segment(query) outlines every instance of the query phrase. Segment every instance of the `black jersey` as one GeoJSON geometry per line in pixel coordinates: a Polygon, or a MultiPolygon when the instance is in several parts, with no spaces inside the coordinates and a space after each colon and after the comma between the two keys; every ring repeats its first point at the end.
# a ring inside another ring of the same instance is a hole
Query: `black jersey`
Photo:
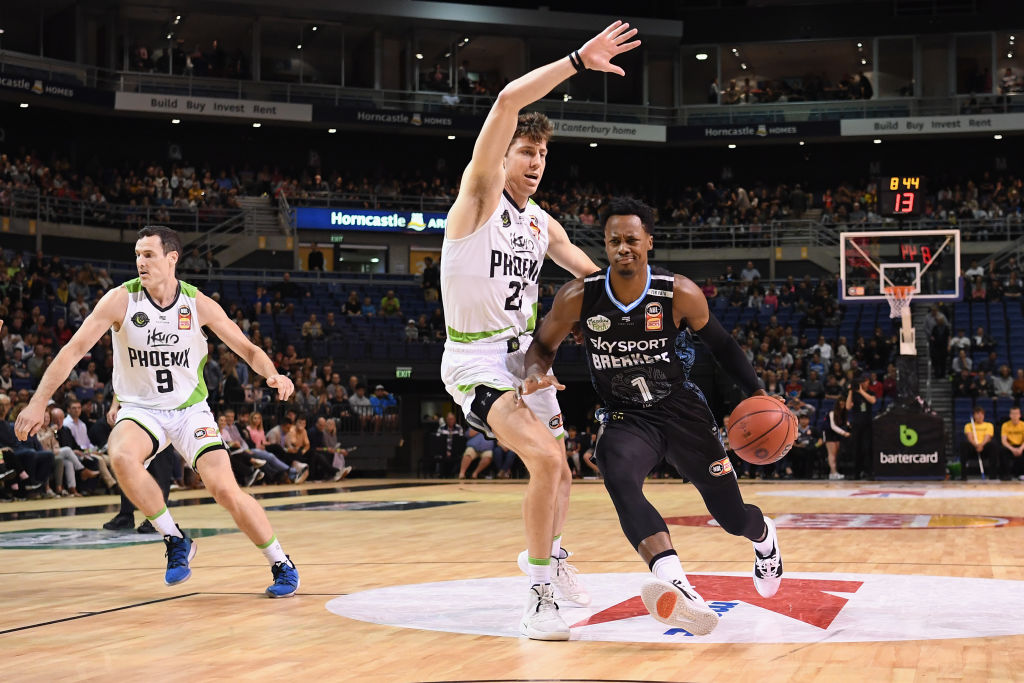
{"type": "Polygon", "coordinates": [[[589,369],[594,387],[604,405],[610,408],[645,408],[655,405],[680,388],[686,380],[689,368],[684,363],[692,364],[693,356],[688,334],[681,335],[674,321],[673,308],[674,275],[666,270],[649,266],[647,284],[643,295],[634,302],[623,304],[616,299],[610,288],[607,271],[586,277],[580,323],[584,338],[589,369]]]}

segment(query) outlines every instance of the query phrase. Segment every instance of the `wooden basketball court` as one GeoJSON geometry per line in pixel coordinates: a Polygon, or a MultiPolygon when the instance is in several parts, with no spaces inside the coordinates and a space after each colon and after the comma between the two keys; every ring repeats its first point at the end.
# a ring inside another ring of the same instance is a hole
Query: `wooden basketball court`
{"type": "MultiPolygon", "coordinates": [[[[448,609],[454,623],[486,621],[500,602],[519,604],[526,589],[514,560],[523,546],[519,512],[524,483],[357,479],[344,486],[258,488],[256,492],[269,513],[278,535],[302,574],[299,595],[282,601],[262,597],[271,575],[259,551],[239,532],[199,537],[192,579],[177,587],[164,587],[162,542],[80,549],[75,533],[10,533],[37,530],[98,529],[114,512],[112,496],[0,505],[0,551],[4,577],[0,585],[0,680],[98,680],[593,681],[812,681],[1011,680],[1024,678],[1024,618],[1008,613],[994,636],[983,630],[1020,604],[1022,590],[1005,592],[1024,580],[1024,484],[1019,483],[898,485],[809,482],[743,483],[744,497],[781,521],[780,535],[787,578],[806,575],[783,603],[751,607],[724,594],[709,597],[707,586],[732,586],[742,594],[750,578],[714,578],[711,573],[750,573],[751,545],[701,521],[707,511],[693,488],[676,480],[648,482],[647,493],[666,518],[685,568],[707,600],[720,600],[724,611],[718,630],[733,636],[711,644],[684,634],[664,635],[666,626],[629,612],[628,590],[609,604],[596,590],[591,608],[563,608],[571,625],[604,613],[602,628],[646,629],[653,641],[581,640],[593,626],[573,626],[573,642],[548,643],[510,637],[393,626],[346,618],[326,608],[331,599],[358,600],[362,591],[436,582],[454,582],[419,605],[417,589],[406,589],[406,603],[380,603],[381,622],[400,609],[406,619],[431,618],[448,609]],[[851,633],[876,626],[908,632],[907,640],[846,642],[851,633]],[[483,600],[471,586],[490,577],[518,577],[516,588],[483,600]],[[879,575],[899,575],[911,583],[887,598],[879,575]],[[820,574],[840,574],[849,587],[838,590],[820,574]],[[962,577],[1005,580],[997,583],[964,583],[962,577]],[[803,639],[795,642],[785,625],[792,623],[803,639]],[[822,610],[830,610],[831,625],[822,629],[822,610]],[[933,586],[928,577],[953,577],[933,586]],[[742,642],[746,633],[763,642],[742,642]]],[[[646,570],[624,538],[601,482],[576,483],[564,541],[582,574],[641,574],[646,570]]],[[[172,493],[173,513],[183,528],[233,530],[232,520],[201,491],[172,493]]],[[[497,622],[515,631],[517,615],[497,622]]]]}

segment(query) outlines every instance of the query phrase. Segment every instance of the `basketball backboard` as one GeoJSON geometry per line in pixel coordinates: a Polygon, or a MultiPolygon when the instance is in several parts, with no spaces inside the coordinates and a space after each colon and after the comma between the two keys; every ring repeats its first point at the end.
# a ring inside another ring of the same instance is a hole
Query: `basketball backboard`
{"type": "Polygon", "coordinates": [[[960,300],[963,294],[960,266],[960,231],[948,230],[907,230],[844,232],[840,234],[840,300],[853,303],[887,302],[884,287],[889,286],[913,286],[913,302],[960,300]]]}

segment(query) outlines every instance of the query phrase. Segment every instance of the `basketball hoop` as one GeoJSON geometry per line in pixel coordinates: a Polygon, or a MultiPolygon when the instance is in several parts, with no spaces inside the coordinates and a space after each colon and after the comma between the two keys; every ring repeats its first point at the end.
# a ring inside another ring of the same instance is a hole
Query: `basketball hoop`
{"type": "Polygon", "coordinates": [[[885,296],[890,306],[890,318],[902,318],[904,310],[908,310],[913,297],[914,291],[914,286],[885,286],[883,289],[885,296]]]}

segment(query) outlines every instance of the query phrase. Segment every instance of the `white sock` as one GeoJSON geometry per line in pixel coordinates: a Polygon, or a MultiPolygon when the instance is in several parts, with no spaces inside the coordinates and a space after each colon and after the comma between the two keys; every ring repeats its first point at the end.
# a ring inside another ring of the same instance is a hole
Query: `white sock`
{"type": "Polygon", "coordinates": [[[183,537],[182,533],[177,526],[166,506],[156,515],[152,517],[147,516],[147,518],[162,536],[183,537]]]}
{"type": "Polygon", "coordinates": [[[766,536],[764,540],[759,542],[753,542],[755,550],[763,556],[770,554],[774,547],[775,533],[775,523],[769,518],[765,517],[764,519],[767,530],[766,536]]]}
{"type": "Polygon", "coordinates": [[[688,586],[689,582],[676,553],[659,558],[651,568],[652,573],[658,578],[667,581],[679,580],[688,586]]]}
{"type": "Polygon", "coordinates": [[[541,559],[528,557],[529,569],[529,577],[532,585],[542,584],[546,584],[550,583],[551,571],[551,561],[550,557],[541,559]]]}
{"type": "Polygon", "coordinates": [[[551,556],[556,559],[564,559],[569,556],[566,552],[563,558],[563,552],[561,548],[561,536],[560,534],[553,539],[552,545],[551,556]]]}
{"type": "Polygon", "coordinates": [[[279,562],[288,562],[288,559],[275,535],[269,541],[262,545],[258,545],[269,563],[272,566],[279,562]]]}

